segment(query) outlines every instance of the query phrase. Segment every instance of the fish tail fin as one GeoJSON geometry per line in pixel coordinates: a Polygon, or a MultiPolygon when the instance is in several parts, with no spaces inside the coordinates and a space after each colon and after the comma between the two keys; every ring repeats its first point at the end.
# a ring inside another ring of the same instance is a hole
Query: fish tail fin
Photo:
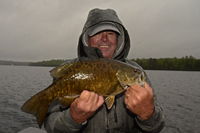
{"type": "Polygon", "coordinates": [[[48,111],[49,105],[44,102],[46,101],[41,101],[40,97],[38,96],[40,96],[42,92],[41,92],[37,94],[31,98],[25,103],[24,104],[21,108],[21,110],[27,113],[32,114],[36,116],[37,122],[39,126],[40,129],[45,119],[47,111],[48,111]]]}

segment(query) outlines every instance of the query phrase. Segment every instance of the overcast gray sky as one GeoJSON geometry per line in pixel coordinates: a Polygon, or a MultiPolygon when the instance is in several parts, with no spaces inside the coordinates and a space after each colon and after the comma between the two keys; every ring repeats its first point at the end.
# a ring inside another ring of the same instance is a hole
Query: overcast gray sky
{"type": "Polygon", "coordinates": [[[97,1],[91,0],[16,0],[0,0],[0,60],[27,61],[38,61],[56,59],[68,59],[77,57],[77,45],[79,36],[81,32],[89,11],[94,8],[103,8],[101,9],[111,8],[115,10],[128,31],[131,39],[131,49],[128,57],[129,59],[136,58],[157,58],[176,57],[180,58],[187,55],[191,55],[197,58],[200,58],[200,0],[101,0],[97,1]]]}

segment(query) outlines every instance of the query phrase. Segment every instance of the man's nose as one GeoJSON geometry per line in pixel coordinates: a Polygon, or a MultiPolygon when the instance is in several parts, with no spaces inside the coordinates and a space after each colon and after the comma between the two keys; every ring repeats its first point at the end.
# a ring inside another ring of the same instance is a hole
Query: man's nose
{"type": "Polygon", "coordinates": [[[107,32],[102,32],[102,39],[101,37],[102,41],[106,42],[108,39],[107,32]]]}

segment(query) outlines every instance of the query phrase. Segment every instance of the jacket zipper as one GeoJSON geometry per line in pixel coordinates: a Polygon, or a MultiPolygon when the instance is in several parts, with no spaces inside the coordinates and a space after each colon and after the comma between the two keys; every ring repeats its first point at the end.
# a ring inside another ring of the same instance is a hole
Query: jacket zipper
{"type": "Polygon", "coordinates": [[[105,119],[106,129],[106,133],[109,133],[109,126],[108,113],[106,108],[105,110],[105,119]]]}

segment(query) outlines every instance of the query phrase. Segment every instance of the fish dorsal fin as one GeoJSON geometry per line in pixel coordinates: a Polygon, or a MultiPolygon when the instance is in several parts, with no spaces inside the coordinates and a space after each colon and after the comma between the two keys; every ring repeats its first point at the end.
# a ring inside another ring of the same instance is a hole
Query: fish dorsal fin
{"type": "Polygon", "coordinates": [[[108,90],[107,89],[106,95],[110,95],[114,93],[117,89],[118,85],[118,83],[113,84],[108,90]]]}
{"type": "Polygon", "coordinates": [[[110,108],[112,107],[115,100],[115,96],[110,96],[106,98],[105,101],[106,104],[108,109],[112,109],[110,108]]]}
{"type": "Polygon", "coordinates": [[[78,95],[75,95],[71,96],[66,96],[59,98],[59,103],[62,108],[66,108],[67,107],[78,97],[80,96],[78,95]]]}
{"type": "Polygon", "coordinates": [[[73,63],[71,63],[69,64],[61,65],[61,66],[53,68],[50,72],[50,74],[53,78],[57,78],[56,79],[61,77],[65,72],[65,71],[71,67],[72,67],[73,63]]]}

